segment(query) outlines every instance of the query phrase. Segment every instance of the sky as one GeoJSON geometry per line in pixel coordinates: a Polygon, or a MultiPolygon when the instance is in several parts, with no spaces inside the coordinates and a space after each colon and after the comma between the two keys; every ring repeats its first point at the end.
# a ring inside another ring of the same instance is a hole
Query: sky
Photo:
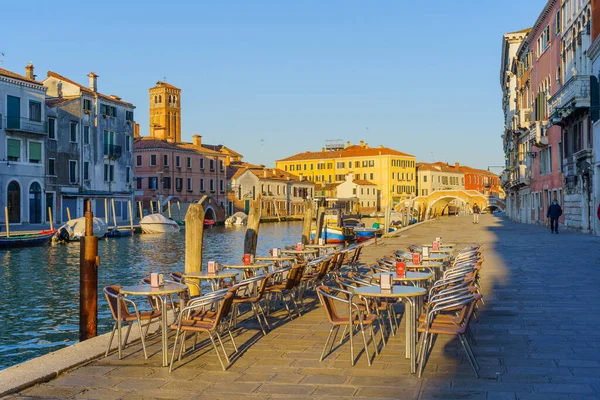
{"type": "Polygon", "coordinates": [[[246,162],[273,166],[275,161],[303,151],[320,151],[326,140],[365,141],[372,147],[381,145],[417,156],[417,162],[446,161],[484,169],[504,164],[501,135],[503,131],[500,79],[501,35],[533,25],[546,1],[539,0],[383,1],[328,0],[178,1],[131,0],[94,2],[29,0],[4,2],[1,14],[13,16],[0,22],[1,67],[24,75],[26,62],[32,61],[39,81],[51,70],[87,86],[89,72],[98,73],[98,91],[117,95],[136,106],[135,119],[140,124],[142,137],[149,134],[149,90],[159,79],[181,88],[182,140],[191,141],[192,134],[201,134],[205,143],[221,143],[243,154],[246,162]]]}

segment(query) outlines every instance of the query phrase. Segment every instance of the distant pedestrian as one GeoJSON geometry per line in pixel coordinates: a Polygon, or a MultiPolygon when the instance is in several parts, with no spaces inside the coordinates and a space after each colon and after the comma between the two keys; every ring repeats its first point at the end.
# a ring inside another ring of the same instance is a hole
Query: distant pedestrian
{"type": "Polygon", "coordinates": [[[478,225],[479,215],[481,211],[477,203],[474,203],[473,208],[473,212],[474,218],[473,223],[478,225]]]}
{"type": "Polygon", "coordinates": [[[552,203],[548,208],[547,214],[547,218],[550,218],[550,223],[551,233],[555,233],[558,234],[558,220],[562,213],[562,209],[558,202],[555,196],[552,203]]]}

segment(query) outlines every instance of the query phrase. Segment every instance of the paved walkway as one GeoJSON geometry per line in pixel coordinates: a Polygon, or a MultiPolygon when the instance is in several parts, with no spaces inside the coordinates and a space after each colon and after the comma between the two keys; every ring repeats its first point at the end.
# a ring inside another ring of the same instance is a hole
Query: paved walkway
{"type": "Polygon", "coordinates": [[[403,329],[392,339],[369,368],[363,353],[354,368],[350,366],[348,344],[343,345],[321,363],[318,359],[329,328],[322,310],[314,299],[307,300],[311,311],[295,321],[280,323],[265,337],[259,334],[255,324],[247,321],[237,333],[236,342],[245,349],[227,372],[221,371],[214,352],[206,346],[186,356],[172,373],[161,367],[157,340],[150,347],[151,358],[145,361],[137,344],[125,350],[126,358],[119,361],[115,355],[100,359],[49,382],[25,390],[12,398],[62,398],[125,399],[147,398],[268,399],[322,398],[439,399],[600,399],[600,239],[576,233],[565,232],[555,235],[540,227],[517,224],[491,215],[482,215],[479,225],[473,225],[469,217],[452,217],[424,224],[406,232],[404,236],[365,249],[363,260],[368,261],[411,243],[428,242],[437,236],[460,244],[478,242],[484,244],[485,260],[482,278],[486,304],[481,310],[479,323],[474,324],[474,334],[477,340],[474,350],[482,369],[480,379],[476,379],[458,341],[439,337],[421,380],[411,375],[404,355],[403,329]]]}

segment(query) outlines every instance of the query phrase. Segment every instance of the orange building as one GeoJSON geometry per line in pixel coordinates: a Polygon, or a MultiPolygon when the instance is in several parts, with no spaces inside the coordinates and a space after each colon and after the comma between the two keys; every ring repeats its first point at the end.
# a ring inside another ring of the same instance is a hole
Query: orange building
{"type": "Polygon", "coordinates": [[[490,195],[500,195],[499,182],[499,176],[490,171],[472,168],[467,166],[460,166],[460,171],[464,173],[464,180],[465,190],[475,190],[483,194],[490,195]]]}

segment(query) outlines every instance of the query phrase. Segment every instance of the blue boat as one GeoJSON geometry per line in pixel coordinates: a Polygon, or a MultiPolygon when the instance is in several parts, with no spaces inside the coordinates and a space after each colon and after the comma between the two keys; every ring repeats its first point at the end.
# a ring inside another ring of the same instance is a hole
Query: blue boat
{"type": "MultiPolygon", "coordinates": [[[[344,243],[347,241],[352,241],[356,239],[356,237],[351,229],[332,226],[324,226],[321,236],[327,244],[337,244],[344,243]]],[[[315,241],[316,228],[311,231],[311,240],[315,241]]]]}
{"type": "Polygon", "coordinates": [[[0,237],[0,248],[7,248],[22,247],[44,245],[48,244],[57,231],[55,230],[51,230],[47,231],[42,231],[38,233],[28,234],[19,234],[7,237],[0,237]]]}
{"type": "Polygon", "coordinates": [[[381,236],[381,230],[376,228],[360,227],[356,227],[352,229],[355,231],[356,239],[360,242],[375,238],[376,234],[377,235],[381,236]]]}

